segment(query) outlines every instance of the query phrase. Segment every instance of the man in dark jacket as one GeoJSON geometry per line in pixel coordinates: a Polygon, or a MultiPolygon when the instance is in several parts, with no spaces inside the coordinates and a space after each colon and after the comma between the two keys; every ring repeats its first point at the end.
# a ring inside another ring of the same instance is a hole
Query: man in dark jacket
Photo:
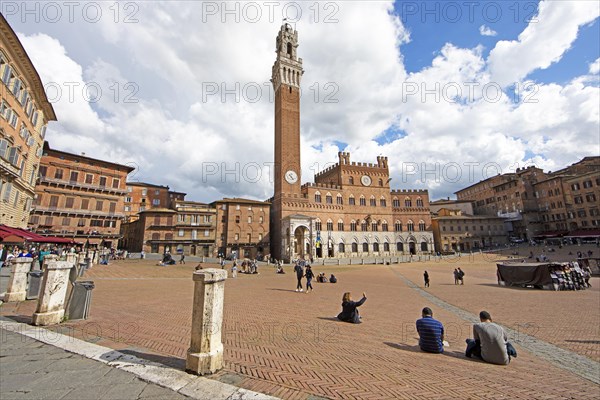
{"type": "Polygon", "coordinates": [[[303,291],[302,284],[302,278],[304,274],[304,271],[302,266],[300,262],[298,260],[294,268],[295,273],[296,271],[297,279],[297,285],[296,292],[301,292],[303,291]]]}

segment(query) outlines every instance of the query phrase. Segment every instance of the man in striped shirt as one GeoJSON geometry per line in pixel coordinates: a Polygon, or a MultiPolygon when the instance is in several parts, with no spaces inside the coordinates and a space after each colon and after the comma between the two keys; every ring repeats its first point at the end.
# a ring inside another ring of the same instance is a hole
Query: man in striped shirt
{"type": "Polygon", "coordinates": [[[432,310],[428,307],[422,309],[422,318],[416,321],[416,328],[420,338],[419,341],[419,346],[424,352],[439,353],[443,353],[444,329],[442,323],[434,319],[432,310]]]}

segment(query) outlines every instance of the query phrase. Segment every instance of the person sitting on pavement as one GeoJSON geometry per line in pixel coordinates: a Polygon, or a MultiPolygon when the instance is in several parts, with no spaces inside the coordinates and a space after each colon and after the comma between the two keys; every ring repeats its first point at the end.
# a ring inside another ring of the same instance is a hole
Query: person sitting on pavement
{"type": "Polygon", "coordinates": [[[517,357],[516,349],[508,342],[506,334],[502,327],[492,322],[491,315],[486,311],[481,311],[479,315],[481,323],[474,324],[473,329],[473,333],[474,339],[466,339],[467,347],[465,354],[469,358],[473,355],[489,363],[501,365],[505,365],[509,364],[511,356],[517,357]]]}
{"type": "Polygon", "coordinates": [[[361,306],[366,300],[366,295],[364,292],[362,299],[357,302],[352,301],[350,292],[346,292],[343,296],[342,303],[342,312],[337,315],[338,319],[345,322],[356,323],[354,324],[361,323],[361,317],[358,312],[357,307],[361,306]]]}
{"type": "Polygon", "coordinates": [[[329,282],[332,283],[337,283],[337,278],[333,275],[335,274],[331,274],[330,279],[329,277],[329,282]]]}
{"type": "Polygon", "coordinates": [[[419,335],[419,346],[422,351],[433,353],[443,353],[444,339],[444,329],[443,324],[439,321],[434,319],[432,310],[428,307],[422,308],[422,318],[416,321],[416,328],[419,335]]]}
{"type": "Polygon", "coordinates": [[[282,266],[280,265],[278,265],[276,272],[278,274],[285,274],[285,271],[284,271],[282,266]]]}

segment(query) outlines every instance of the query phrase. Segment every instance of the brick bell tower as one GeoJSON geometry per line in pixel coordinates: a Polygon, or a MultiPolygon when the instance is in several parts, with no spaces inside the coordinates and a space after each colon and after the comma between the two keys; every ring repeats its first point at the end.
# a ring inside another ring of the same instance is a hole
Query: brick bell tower
{"type": "Polygon", "coordinates": [[[298,33],[286,22],[281,28],[276,39],[276,49],[277,57],[272,69],[272,82],[275,94],[275,147],[274,151],[275,157],[275,197],[292,194],[300,194],[301,181],[300,160],[300,81],[303,73],[302,64],[302,59],[297,57],[298,33]]]}
{"type": "Polygon", "coordinates": [[[272,69],[271,81],[273,85],[275,95],[274,152],[274,192],[271,216],[271,253],[273,257],[281,259],[282,249],[282,227],[281,222],[286,213],[284,209],[286,199],[298,199],[301,195],[301,184],[300,127],[300,82],[304,71],[302,67],[302,59],[297,57],[298,32],[285,22],[281,27],[276,39],[276,59],[272,69]]]}

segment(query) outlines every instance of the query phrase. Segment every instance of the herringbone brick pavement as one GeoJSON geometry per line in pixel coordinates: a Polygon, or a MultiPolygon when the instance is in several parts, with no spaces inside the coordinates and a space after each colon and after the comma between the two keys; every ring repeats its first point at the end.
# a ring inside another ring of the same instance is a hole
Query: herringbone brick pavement
{"type": "MultiPolygon", "coordinates": [[[[498,322],[513,327],[518,326],[532,336],[597,360],[598,350],[599,295],[597,278],[593,282],[593,290],[577,292],[548,292],[508,289],[495,286],[495,265],[485,259],[476,257],[469,263],[462,260],[460,265],[467,273],[464,286],[453,286],[451,272],[456,264],[448,261],[381,266],[314,267],[315,272],[336,273],[338,284],[314,284],[315,292],[307,294],[294,292],[295,279],[289,267],[287,275],[276,275],[271,268],[262,268],[259,275],[242,275],[226,281],[224,335],[226,368],[211,377],[249,389],[288,399],[306,399],[311,396],[336,399],[499,398],[599,398],[599,386],[538,357],[517,346],[520,355],[506,368],[464,358],[464,339],[471,336],[471,325],[452,312],[433,304],[408,285],[397,273],[420,285],[423,270],[428,269],[432,282],[429,292],[449,303],[472,313],[487,309],[498,322]],[[425,354],[418,349],[414,324],[424,306],[432,307],[436,318],[444,322],[450,346],[443,355],[425,354]],[[364,323],[357,325],[341,323],[332,318],[340,311],[341,295],[350,290],[357,299],[364,290],[369,300],[360,308],[364,323]]],[[[56,328],[84,339],[182,368],[189,343],[193,265],[158,267],[135,259],[106,266],[95,266],[85,278],[94,281],[91,318],[86,321],[70,321],[56,328]]],[[[36,304],[29,302],[3,305],[2,314],[28,320],[36,304]]]]}

